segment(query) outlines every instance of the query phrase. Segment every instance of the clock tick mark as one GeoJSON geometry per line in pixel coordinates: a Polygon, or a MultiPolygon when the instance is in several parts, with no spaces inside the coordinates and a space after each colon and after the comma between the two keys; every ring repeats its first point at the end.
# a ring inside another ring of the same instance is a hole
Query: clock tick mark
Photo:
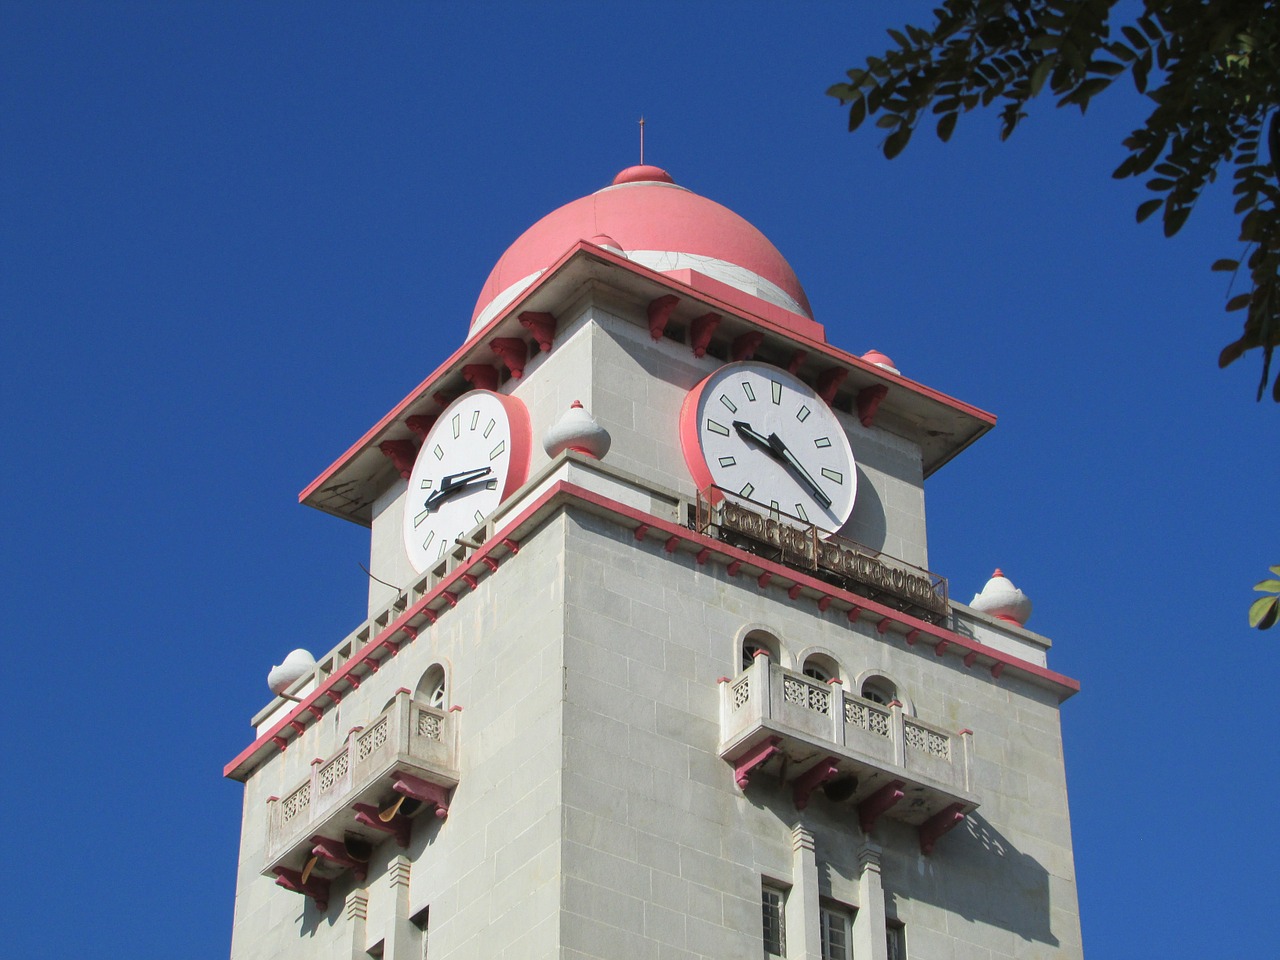
{"type": "Polygon", "coordinates": [[[738,408],[729,398],[727,395],[722,394],[719,399],[722,404],[732,413],[736,413],[738,408]]]}
{"type": "Polygon", "coordinates": [[[729,428],[713,420],[708,419],[706,425],[707,429],[712,432],[724,436],[729,436],[730,432],[729,428]]]}
{"type": "Polygon", "coordinates": [[[750,498],[755,489],[753,485],[748,482],[743,486],[739,492],[739,495],[746,498],[750,498]]]}
{"type": "Polygon", "coordinates": [[[477,426],[480,414],[479,410],[473,411],[470,423],[470,430],[474,432],[477,426]]]}
{"type": "Polygon", "coordinates": [[[771,380],[772,403],[776,405],[780,404],[781,400],[782,385],[780,382],[771,380]]]}
{"type": "Polygon", "coordinates": [[[483,437],[487,439],[492,431],[496,425],[496,420],[491,419],[488,423],[483,433],[483,437]]]}
{"type": "Polygon", "coordinates": [[[816,448],[826,448],[831,447],[832,444],[830,438],[826,436],[815,439],[814,443],[816,448]]]}
{"type": "Polygon", "coordinates": [[[499,442],[499,444],[493,448],[489,455],[489,459],[492,461],[502,454],[505,450],[505,440],[499,442]]]}
{"type": "Polygon", "coordinates": [[[742,384],[743,389],[748,401],[753,402],[757,399],[756,398],[752,385],[748,382],[744,381],[742,384]]]}
{"type": "Polygon", "coordinates": [[[838,484],[843,485],[844,478],[842,473],[823,466],[820,471],[824,477],[838,484]]]}
{"type": "Polygon", "coordinates": [[[452,418],[451,423],[453,436],[456,440],[460,435],[461,429],[461,418],[460,414],[455,414],[452,418]]]}
{"type": "Polygon", "coordinates": [[[802,504],[798,502],[795,505],[796,516],[804,522],[809,522],[809,520],[802,504]]]}
{"type": "Polygon", "coordinates": [[[433,448],[433,453],[438,461],[439,460],[443,459],[444,451],[442,447],[438,444],[433,448]]]}
{"type": "Polygon", "coordinates": [[[719,465],[722,467],[730,467],[736,465],[736,458],[732,456],[724,456],[719,458],[719,465]]]}
{"type": "Polygon", "coordinates": [[[807,406],[803,406],[796,412],[796,418],[798,421],[803,423],[809,416],[811,412],[810,408],[807,406]]]}

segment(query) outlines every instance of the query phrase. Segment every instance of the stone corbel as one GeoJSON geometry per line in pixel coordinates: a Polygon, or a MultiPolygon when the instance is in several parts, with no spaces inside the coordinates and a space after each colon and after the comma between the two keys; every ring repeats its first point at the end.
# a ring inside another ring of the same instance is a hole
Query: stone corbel
{"type": "Polygon", "coordinates": [[[820,374],[817,381],[817,392],[824,402],[829,405],[833,404],[837,391],[848,375],[848,370],[841,367],[829,367],[820,374]]]}
{"type": "Polygon", "coordinates": [[[490,364],[477,364],[463,365],[462,372],[463,378],[474,388],[493,391],[497,389],[499,377],[497,368],[490,364]]]}
{"type": "Polygon", "coordinates": [[[401,771],[393,773],[392,789],[396,792],[434,807],[436,818],[445,819],[448,813],[450,789],[401,771]]]}
{"type": "Polygon", "coordinates": [[[508,369],[512,377],[517,379],[522,377],[528,358],[528,346],[525,340],[517,337],[497,337],[490,341],[490,347],[508,369]]]}
{"type": "Polygon", "coordinates": [[[356,880],[361,882],[366,879],[369,856],[365,856],[363,860],[356,857],[344,841],[318,835],[312,837],[311,841],[314,845],[311,852],[313,856],[335,863],[343,867],[351,869],[356,880]]]}
{"type": "Polygon", "coordinates": [[[657,340],[663,336],[671,315],[679,301],[679,297],[669,294],[657,298],[650,302],[647,309],[649,330],[652,339],[657,340]]]}
{"type": "Polygon", "coordinates": [[[382,820],[382,815],[378,808],[370,804],[362,803],[355,803],[352,808],[355,812],[355,818],[358,823],[375,830],[392,835],[401,848],[407,848],[409,844],[411,825],[411,820],[398,812],[394,813],[387,821],[382,820]]]}
{"type": "Polygon", "coordinates": [[[740,758],[734,762],[734,771],[735,781],[740,789],[745,790],[748,785],[752,772],[770,759],[780,751],[779,745],[782,737],[774,736],[768,738],[749,750],[740,758]]]}
{"type": "Polygon", "coordinates": [[[409,479],[417,453],[417,448],[411,440],[404,439],[383,440],[379,445],[379,449],[392,463],[403,479],[409,479]]]}
{"type": "Polygon", "coordinates": [[[953,803],[928,819],[918,827],[921,852],[925,855],[931,854],[937,841],[944,835],[964,820],[963,804],[953,803]]]}
{"type": "Polygon", "coordinates": [[[759,331],[750,331],[742,334],[733,341],[731,352],[731,358],[735,361],[742,361],[751,360],[764,339],[764,334],[759,331]]]}
{"type": "Polygon", "coordinates": [[[538,344],[541,352],[549,352],[552,347],[556,326],[556,319],[551,313],[526,311],[519,314],[518,319],[521,325],[528,329],[538,344]]]}
{"type": "Polygon", "coordinates": [[[712,337],[722,318],[720,314],[713,312],[709,312],[691,321],[690,330],[691,347],[695,356],[700,358],[704,356],[710,344],[712,337]]]}
{"type": "Polygon", "coordinates": [[[304,883],[301,872],[278,865],[275,869],[277,885],[296,893],[312,898],[318,910],[322,913],[327,912],[329,895],[329,880],[319,877],[309,876],[304,883]]]}
{"type": "Polygon", "coordinates": [[[869,428],[873,426],[876,414],[882,401],[888,393],[888,386],[883,384],[876,384],[865,388],[859,392],[856,403],[860,422],[864,427],[869,428]]]}
{"type": "Polygon", "coordinates": [[[836,777],[839,771],[837,765],[838,761],[836,757],[828,756],[792,782],[793,800],[797,810],[804,810],[807,806],[811,795],[815,789],[836,777]]]}
{"type": "Polygon", "coordinates": [[[432,427],[438,419],[438,414],[423,415],[419,414],[408,417],[404,422],[406,426],[418,436],[424,440],[432,427]]]}
{"type": "Polygon", "coordinates": [[[905,796],[903,780],[893,780],[876,791],[858,805],[859,823],[864,834],[870,833],[877,819],[891,808],[905,796]]]}

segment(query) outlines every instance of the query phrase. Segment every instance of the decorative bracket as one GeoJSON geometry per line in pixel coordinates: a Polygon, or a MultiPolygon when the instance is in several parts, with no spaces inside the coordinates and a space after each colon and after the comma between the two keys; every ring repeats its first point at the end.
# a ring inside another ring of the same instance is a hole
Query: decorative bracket
{"type": "Polygon", "coordinates": [[[396,771],[393,775],[394,781],[392,785],[393,790],[405,796],[434,806],[436,818],[445,819],[448,814],[450,789],[401,771],[396,771]]]}
{"type": "Polygon", "coordinates": [[[462,376],[472,387],[492,391],[497,389],[499,377],[497,368],[490,364],[468,364],[462,367],[462,376]]]}
{"type": "Polygon", "coordinates": [[[856,402],[859,419],[863,426],[869,428],[873,426],[875,417],[881,402],[888,393],[888,386],[883,384],[876,384],[865,388],[859,392],[856,402]]]}
{"type": "Polygon", "coordinates": [[[412,821],[397,811],[388,821],[382,821],[379,809],[371,804],[361,803],[355,803],[352,808],[356,813],[355,819],[358,823],[375,830],[392,835],[401,848],[408,848],[412,821]]]}
{"type": "Polygon", "coordinates": [[[458,395],[449,391],[439,390],[432,393],[432,398],[442,407],[447,407],[456,399],[458,395]]]}
{"type": "Polygon", "coordinates": [[[404,422],[406,426],[422,439],[425,439],[431,428],[438,419],[439,414],[432,414],[428,415],[414,415],[407,418],[404,422]]]}
{"type": "Polygon", "coordinates": [[[690,330],[691,344],[694,355],[699,358],[704,356],[714,333],[722,318],[720,314],[714,312],[710,312],[691,321],[690,330]]]}
{"type": "Polygon", "coordinates": [[[521,325],[528,329],[539,345],[541,352],[549,352],[552,347],[556,326],[556,319],[551,313],[526,311],[519,314],[518,318],[521,325]]]}
{"type": "Polygon", "coordinates": [[[651,337],[655,340],[661,339],[671,315],[679,301],[679,297],[669,294],[657,298],[650,302],[647,309],[649,330],[651,337]]]}
{"type": "Polygon", "coordinates": [[[734,361],[740,361],[751,360],[764,339],[764,334],[759,331],[749,331],[736,338],[733,342],[731,350],[731,356],[734,361]]]}
{"type": "Polygon", "coordinates": [[[921,824],[918,830],[921,850],[924,855],[930,855],[939,839],[965,819],[962,803],[953,803],[937,813],[921,824]]]}
{"type": "Polygon", "coordinates": [[[864,834],[869,834],[873,828],[877,819],[891,808],[905,796],[903,780],[893,780],[872,794],[858,805],[859,823],[864,834]]]}
{"type": "Polygon", "coordinates": [[[490,347],[506,366],[514,379],[522,377],[528,357],[528,345],[523,339],[516,337],[497,337],[490,341],[490,347]]]}
{"type": "Polygon", "coordinates": [[[748,785],[751,774],[756,768],[762,765],[780,751],[779,746],[782,737],[773,736],[768,738],[749,750],[741,757],[734,762],[734,770],[735,782],[740,789],[745,790],[748,785]]]}
{"type": "Polygon", "coordinates": [[[841,367],[829,367],[819,375],[817,382],[817,392],[824,402],[829,405],[833,404],[837,391],[848,375],[848,370],[841,367]]]}
{"type": "Polygon", "coordinates": [[[836,777],[838,773],[837,757],[828,756],[792,782],[793,800],[797,810],[804,810],[807,806],[812,792],[820,786],[836,777]]]}
{"type": "Polygon", "coordinates": [[[800,368],[809,355],[806,351],[799,350],[795,350],[792,355],[786,367],[787,371],[793,375],[797,375],[800,368]]]}
{"type": "Polygon", "coordinates": [[[364,881],[367,876],[368,856],[363,861],[354,857],[344,841],[336,840],[320,835],[311,837],[313,855],[351,869],[357,881],[364,881]]]}
{"type": "Polygon", "coordinates": [[[379,449],[392,463],[403,479],[409,479],[417,453],[417,449],[411,440],[404,439],[383,440],[379,445],[379,449]]]}
{"type": "Polygon", "coordinates": [[[279,865],[275,870],[277,876],[276,883],[286,889],[312,898],[318,910],[323,913],[327,911],[329,894],[329,880],[311,875],[304,883],[300,872],[279,865]]]}

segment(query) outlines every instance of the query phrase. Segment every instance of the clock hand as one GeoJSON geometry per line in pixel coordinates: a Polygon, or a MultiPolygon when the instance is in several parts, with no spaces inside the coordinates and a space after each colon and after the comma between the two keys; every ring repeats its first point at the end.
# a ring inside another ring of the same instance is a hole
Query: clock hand
{"type": "Polygon", "coordinates": [[[767,440],[770,447],[778,458],[788,465],[811,491],[819,502],[825,507],[829,508],[832,502],[822,489],[789,449],[781,438],[775,433],[771,433],[767,440]]]}
{"type": "Polygon", "coordinates": [[[781,459],[779,454],[772,446],[769,439],[757,432],[746,422],[734,420],[733,425],[734,429],[744,440],[754,443],[759,446],[775,460],[781,459]]]}
{"type": "Polygon", "coordinates": [[[424,503],[424,507],[429,509],[471,484],[488,476],[491,472],[491,467],[483,467],[460,472],[447,476],[442,479],[440,488],[429,495],[424,503]]]}

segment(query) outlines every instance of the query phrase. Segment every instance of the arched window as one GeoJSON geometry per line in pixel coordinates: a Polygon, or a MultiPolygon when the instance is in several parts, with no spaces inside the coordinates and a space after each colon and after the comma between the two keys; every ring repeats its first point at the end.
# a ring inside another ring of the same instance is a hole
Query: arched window
{"type": "Polygon", "coordinates": [[[876,675],[865,678],[860,693],[862,698],[879,704],[886,705],[894,700],[899,699],[896,686],[893,682],[882,676],[876,675]]]}
{"type": "Polygon", "coordinates": [[[443,667],[436,663],[426,671],[418,683],[414,698],[426,703],[431,707],[444,710],[446,701],[446,679],[443,667]]]}
{"type": "Polygon", "coordinates": [[[839,678],[840,673],[838,664],[830,657],[822,654],[813,654],[806,658],[803,665],[803,672],[805,676],[825,683],[839,678]]]}
{"type": "Polygon", "coordinates": [[[778,659],[778,647],[776,639],[761,631],[753,631],[744,638],[741,649],[741,669],[745,670],[751,667],[758,653],[765,653],[776,663],[778,659]]]}

